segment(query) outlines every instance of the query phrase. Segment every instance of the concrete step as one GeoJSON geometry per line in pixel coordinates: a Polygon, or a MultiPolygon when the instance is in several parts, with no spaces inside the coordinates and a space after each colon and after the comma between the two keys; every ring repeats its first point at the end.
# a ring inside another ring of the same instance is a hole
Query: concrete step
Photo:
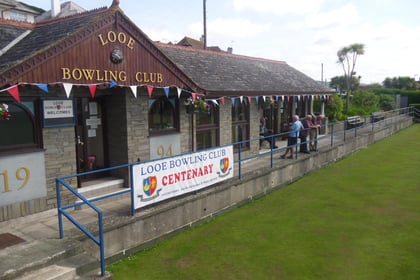
{"type": "Polygon", "coordinates": [[[90,275],[92,271],[100,272],[101,269],[100,264],[100,260],[90,255],[86,252],[69,257],[58,262],[57,261],[57,265],[62,266],[73,268],[80,279],[82,275],[90,275]]]}
{"type": "Polygon", "coordinates": [[[59,266],[57,265],[50,265],[52,266],[45,267],[36,271],[31,271],[20,277],[16,278],[18,280],[71,280],[76,279],[77,275],[76,274],[76,270],[75,268],[59,266]]]}
{"type": "MultiPolygon", "coordinates": [[[[108,178],[103,178],[90,181],[83,184],[82,188],[78,188],[78,192],[88,199],[90,200],[94,200],[103,196],[108,196],[116,194],[119,192],[128,189],[124,185],[124,180],[117,178],[110,177],[108,178]]],[[[108,198],[102,201],[101,200],[95,201],[95,205],[100,205],[104,203],[121,199],[121,198],[129,196],[129,194],[126,194],[108,198]]],[[[76,207],[76,210],[84,209],[89,206],[84,205],[76,207]]],[[[77,200],[76,202],[81,202],[81,200],[77,200]]]]}

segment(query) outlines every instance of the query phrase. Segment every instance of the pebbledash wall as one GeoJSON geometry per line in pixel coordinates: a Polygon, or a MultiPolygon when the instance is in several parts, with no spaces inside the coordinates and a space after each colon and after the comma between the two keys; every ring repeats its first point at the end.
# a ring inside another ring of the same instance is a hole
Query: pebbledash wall
{"type": "MultiPolygon", "coordinates": [[[[258,168],[243,174],[242,179],[234,178],[199,192],[159,204],[150,208],[142,209],[133,217],[123,217],[119,220],[114,217],[110,221],[104,220],[105,253],[109,261],[114,261],[125,256],[148,247],[168,237],[194,225],[202,222],[261,196],[268,194],[273,191],[287,185],[313,171],[330,164],[412,125],[412,118],[405,116],[396,116],[393,122],[389,122],[379,130],[367,133],[363,133],[340,144],[336,144],[332,147],[324,148],[309,157],[302,157],[295,161],[291,161],[288,165],[280,165],[280,161],[276,161],[274,168],[258,168]]],[[[91,240],[80,237],[86,250],[99,258],[99,249],[91,240]]]]}

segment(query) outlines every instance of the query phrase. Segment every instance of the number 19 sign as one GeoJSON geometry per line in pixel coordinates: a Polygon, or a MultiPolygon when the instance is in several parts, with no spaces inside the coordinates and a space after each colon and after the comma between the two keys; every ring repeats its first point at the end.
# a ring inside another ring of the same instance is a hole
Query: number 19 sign
{"type": "Polygon", "coordinates": [[[46,196],[46,185],[44,159],[44,152],[34,152],[36,153],[23,154],[10,156],[0,157],[0,206],[3,206],[46,196]]]}
{"type": "Polygon", "coordinates": [[[140,163],[132,166],[134,206],[135,209],[157,202],[187,193],[198,190],[211,185],[233,177],[234,167],[233,146],[226,146],[179,156],[144,163],[140,163]]]}

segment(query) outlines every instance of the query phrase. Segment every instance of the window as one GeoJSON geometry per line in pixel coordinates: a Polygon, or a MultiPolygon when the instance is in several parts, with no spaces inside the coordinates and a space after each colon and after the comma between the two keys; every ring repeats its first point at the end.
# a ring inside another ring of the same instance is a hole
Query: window
{"type": "Polygon", "coordinates": [[[27,15],[24,13],[23,13],[16,11],[10,11],[9,13],[10,19],[18,21],[27,21],[27,15]]]}
{"type": "Polygon", "coordinates": [[[30,102],[13,103],[3,102],[8,105],[8,110],[11,115],[10,120],[0,120],[0,130],[1,134],[0,141],[0,151],[5,151],[14,150],[22,148],[40,148],[40,135],[39,137],[40,132],[35,120],[35,102],[29,101],[30,102]]]}
{"type": "Polygon", "coordinates": [[[178,131],[179,126],[179,122],[177,118],[177,110],[176,112],[177,104],[177,98],[171,97],[162,96],[154,99],[149,99],[148,104],[149,114],[148,112],[149,120],[149,132],[152,134],[156,134],[169,131],[178,131]]]}
{"type": "Polygon", "coordinates": [[[196,114],[196,122],[197,126],[196,131],[197,149],[203,149],[217,146],[219,143],[218,138],[219,140],[219,112],[218,107],[214,104],[209,104],[208,102],[207,106],[208,110],[203,112],[201,111],[196,114]]]}
{"type": "MultiPolygon", "coordinates": [[[[248,99],[244,98],[242,103],[238,97],[234,102],[232,109],[232,140],[234,143],[237,142],[248,140],[250,139],[250,124],[249,117],[250,111],[248,101],[248,99]]],[[[250,141],[247,141],[242,143],[241,149],[249,149],[250,145],[250,141]]],[[[234,145],[234,150],[236,151],[239,149],[238,144],[234,145]]]]}

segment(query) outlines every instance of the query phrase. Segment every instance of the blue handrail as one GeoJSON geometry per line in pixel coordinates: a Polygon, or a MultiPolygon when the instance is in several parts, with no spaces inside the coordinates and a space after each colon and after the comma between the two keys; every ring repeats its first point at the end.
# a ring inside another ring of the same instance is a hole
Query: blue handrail
{"type": "MultiPolygon", "coordinates": [[[[129,168],[130,172],[130,185],[133,186],[133,177],[131,173],[132,166],[139,163],[130,163],[117,166],[60,177],[56,178],[56,188],[58,216],[60,238],[64,238],[63,220],[61,216],[64,216],[99,246],[100,250],[101,276],[105,276],[105,257],[103,233],[103,211],[92,203],[128,193],[131,193],[131,216],[135,213],[133,198],[133,192],[132,188],[110,194],[97,197],[92,199],[88,199],[79,193],[69,184],[65,180],[96,173],[109,171],[121,168],[129,168]],[[71,214],[67,212],[68,209],[77,207],[86,205],[92,209],[97,213],[99,237],[97,237],[93,234],[84,226],[75,219],[71,214]],[[68,205],[62,206],[61,197],[61,187],[65,188],[78,198],[80,201],[68,205]]],[[[297,147],[301,143],[297,143],[292,146],[288,146],[277,148],[271,147],[269,152],[259,153],[244,157],[244,153],[243,146],[248,146],[248,143],[255,141],[260,141],[262,137],[231,143],[238,148],[238,160],[235,161],[238,165],[239,180],[242,176],[242,162],[248,160],[255,158],[265,156],[270,153],[270,167],[273,168],[273,163],[274,155],[290,147],[295,147],[295,156],[298,157],[298,151],[297,147]]],[[[315,141],[319,141],[327,137],[330,133],[331,141],[331,148],[334,144],[334,137],[343,133],[344,142],[346,142],[346,132],[347,128],[346,123],[342,124],[343,129],[335,131],[335,127],[340,126],[336,123],[329,123],[331,124],[321,126],[321,128],[329,129],[329,132],[322,136],[318,136],[315,141]]],[[[385,112],[393,117],[400,115],[405,115],[415,117],[415,110],[411,107],[385,112]]],[[[364,124],[360,127],[354,126],[354,136],[357,137],[357,131],[367,125],[367,117],[364,117],[364,124]]],[[[280,137],[287,136],[288,132],[272,135],[272,137],[280,137]]],[[[385,123],[385,119],[375,123],[385,123]]],[[[372,123],[372,132],[374,128],[374,123],[372,123]]]]}

